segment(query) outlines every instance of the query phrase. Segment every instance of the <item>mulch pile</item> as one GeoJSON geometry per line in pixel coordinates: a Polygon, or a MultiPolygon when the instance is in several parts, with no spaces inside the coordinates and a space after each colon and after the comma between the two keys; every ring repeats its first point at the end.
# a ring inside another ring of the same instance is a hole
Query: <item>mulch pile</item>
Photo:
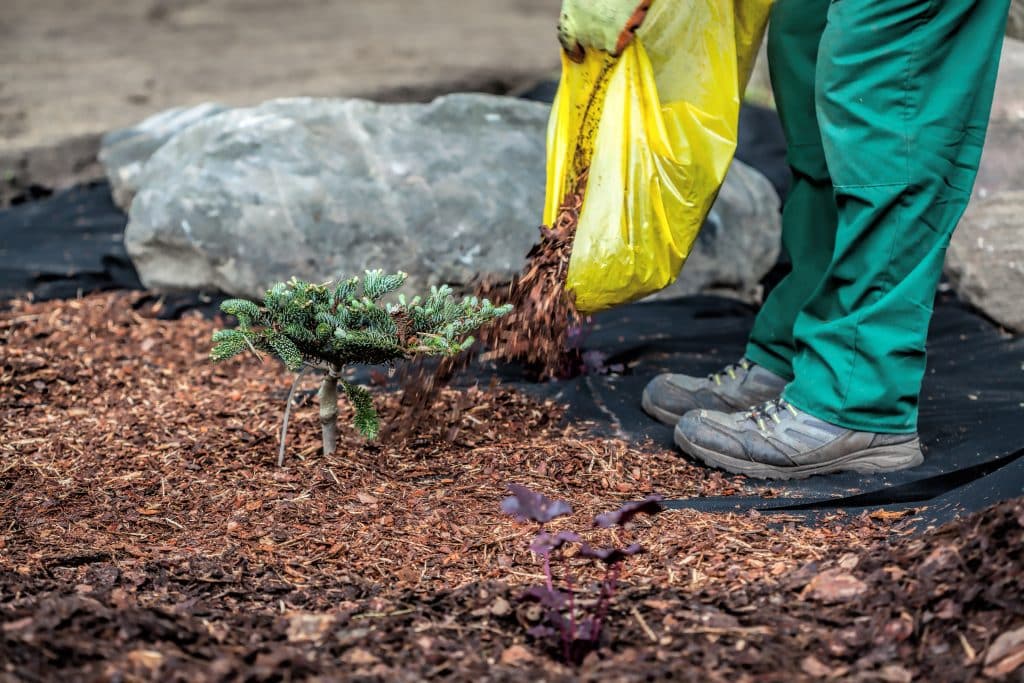
{"type": "MultiPolygon", "coordinates": [[[[551,526],[561,530],[652,491],[675,497],[751,492],[745,480],[693,466],[672,452],[589,435],[586,425],[564,422],[562,408],[495,386],[440,390],[428,415],[406,438],[366,444],[344,425],[337,455],[323,458],[311,379],[295,412],[285,468],[276,468],[277,428],[291,377],[279,364],[252,359],[219,365],[208,363],[209,336],[221,323],[194,316],[166,323],[143,295],[114,293],[43,304],[15,302],[0,318],[0,680],[117,680],[415,679],[642,679],[671,672],[685,680],[965,680],[1011,670],[1021,663],[1024,634],[1004,635],[1024,624],[1020,547],[1024,538],[1024,504],[1007,504],[923,538],[886,513],[829,517],[812,527],[788,517],[671,512],[637,521],[629,531],[585,531],[593,543],[640,542],[649,552],[627,562],[604,648],[573,672],[557,662],[548,646],[524,635],[534,615],[515,596],[542,577],[527,547],[534,530],[498,512],[510,480],[570,501],[578,513],[551,526]]],[[[401,412],[396,392],[376,388],[376,399],[385,424],[401,412]]]]}

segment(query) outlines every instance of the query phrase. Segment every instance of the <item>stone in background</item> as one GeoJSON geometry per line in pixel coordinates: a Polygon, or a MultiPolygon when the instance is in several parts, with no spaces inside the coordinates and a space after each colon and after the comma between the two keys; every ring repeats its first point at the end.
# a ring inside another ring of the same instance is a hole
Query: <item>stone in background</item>
{"type": "Polygon", "coordinates": [[[1010,330],[1024,332],[1024,43],[1007,37],[1004,45],[991,120],[972,201],[958,227],[947,252],[946,271],[958,295],[1010,330]]]}
{"type": "Polygon", "coordinates": [[[1017,40],[1024,40],[1024,0],[1012,0],[1007,30],[1007,35],[1017,40]]]}
{"type": "MultiPolygon", "coordinates": [[[[304,98],[271,101],[257,107],[216,112],[209,108],[170,112],[108,136],[102,156],[120,202],[131,200],[126,245],[145,286],[158,290],[199,289],[258,298],[269,284],[293,276],[320,281],[377,267],[408,272],[415,288],[441,283],[466,284],[479,272],[507,278],[521,269],[528,249],[537,239],[545,182],[545,136],[549,107],[534,102],[483,95],[451,95],[427,104],[379,104],[361,100],[304,98]]],[[[757,171],[736,162],[679,282],[661,296],[717,291],[756,299],[758,282],[775,263],[779,246],[779,204],[771,184],[757,171]]]]}
{"type": "Polygon", "coordinates": [[[135,127],[114,131],[103,136],[98,157],[107,174],[115,203],[127,212],[130,207],[144,165],[160,147],[177,134],[197,122],[225,111],[227,107],[212,103],[205,103],[194,107],[182,107],[171,109],[148,118],[135,127]]]}
{"type": "Polygon", "coordinates": [[[272,283],[293,276],[321,281],[375,267],[408,272],[413,288],[446,282],[465,283],[478,271],[508,275],[517,270],[535,237],[544,188],[544,147],[547,107],[517,100],[481,95],[453,95],[428,104],[383,105],[363,100],[302,98],[271,101],[256,107],[228,111],[193,124],[157,151],[140,173],[124,241],[145,285],[154,289],[213,289],[256,298],[272,283]]]}

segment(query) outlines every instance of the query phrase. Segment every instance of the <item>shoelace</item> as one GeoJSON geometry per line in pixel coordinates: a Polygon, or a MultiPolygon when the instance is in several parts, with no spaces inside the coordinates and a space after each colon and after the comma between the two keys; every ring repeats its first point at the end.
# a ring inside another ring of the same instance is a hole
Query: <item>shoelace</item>
{"type": "Polygon", "coordinates": [[[766,402],[747,411],[744,415],[745,418],[754,420],[762,432],[769,431],[769,423],[765,420],[770,420],[775,424],[780,424],[782,420],[779,414],[782,410],[787,410],[795,417],[800,414],[795,407],[784,399],[780,398],[766,402]]]}
{"type": "Polygon", "coordinates": [[[744,371],[750,371],[751,365],[747,360],[743,359],[737,364],[732,364],[728,365],[722,370],[708,376],[708,379],[714,381],[716,385],[721,386],[723,382],[723,378],[727,377],[732,380],[738,379],[736,371],[741,368],[744,371]]]}

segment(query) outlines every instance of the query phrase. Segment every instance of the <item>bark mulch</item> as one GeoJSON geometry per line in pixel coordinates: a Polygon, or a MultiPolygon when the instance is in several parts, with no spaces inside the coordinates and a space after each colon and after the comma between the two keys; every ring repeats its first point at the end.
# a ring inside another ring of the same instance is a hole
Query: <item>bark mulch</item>
{"type": "MultiPolygon", "coordinates": [[[[582,527],[590,515],[653,491],[677,497],[742,492],[746,482],[688,464],[669,451],[590,436],[586,425],[565,424],[562,408],[495,386],[441,390],[431,413],[405,440],[366,444],[346,428],[336,456],[322,458],[315,407],[311,401],[294,412],[286,468],[275,467],[279,417],[291,378],[278,364],[253,360],[213,366],[207,360],[210,333],[220,324],[195,317],[165,323],[140,294],[115,293],[46,304],[15,302],[0,315],[0,680],[288,680],[319,676],[323,679],[564,679],[641,680],[671,675],[682,680],[964,680],[1011,671],[1024,660],[1024,632],[1003,636],[1024,623],[1020,551],[1024,537],[1024,504],[1006,504],[959,524],[919,538],[886,513],[828,517],[813,527],[787,517],[673,512],[639,520],[627,531],[586,531],[591,542],[641,542],[649,552],[627,562],[604,648],[574,671],[557,663],[556,651],[524,634],[537,612],[515,600],[523,586],[542,579],[527,546],[534,530],[499,513],[505,483],[515,481],[571,502],[578,514],[554,528],[582,527]]],[[[398,397],[382,388],[376,398],[385,423],[398,417],[398,397]]]]}

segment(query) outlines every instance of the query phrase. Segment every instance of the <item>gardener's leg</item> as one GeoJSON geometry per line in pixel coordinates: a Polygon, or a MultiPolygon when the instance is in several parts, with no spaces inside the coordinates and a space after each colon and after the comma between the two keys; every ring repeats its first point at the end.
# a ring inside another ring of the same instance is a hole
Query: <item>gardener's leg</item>
{"type": "Polygon", "coordinates": [[[986,132],[1009,0],[843,0],[832,2],[819,50],[816,92],[819,125],[828,166],[835,188],[838,222],[834,254],[821,282],[795,321],[794,381],[787,386],[782,400],[746,414],[703,411],[684,416],[676,430],[677,443],[686,451],[714,465],[759,476],[790,477],[844,470],[875,472],[911,467],[922,459],[916,429],[918,396],[925,367],[925,340],[945,248],[970,196],[986,132]]]}
{"type": "Polygon", "coordinates": [[[835,200],[815,112],[814,91],[819,45],[826,21],[830,0],[777,0],[772,9],[768,38],[769,64],[776,101],[788,145],[787,158],[793,174],[793,185],[783,210],[783,246],[792,264],[792,270],[768,296],[756,320],[746,351],[748,359],[789,380],[793,378],[792,363],[795,352],[793,326],[797,315],[821,281],[832,257],[837,219],[835,200]]]}
{"type": "Polygon", "coordinates": [[[794,352],[792,329],[795,317],[821,279],[831,258],[836,220],[835,203],[814,112],[814,73],[819,41],[825,24],[829,0],[777,0],[772,10],[768,39],[769,59],[777,101],[788,143],[788,159],[794,175],[794,184],[783,213],[783,244],[793,262],[793,271],[772,291],[758,317],[744,359],[704,378],[665,373],[653,379],[642,392],[642,406],[648,414],[673,427],[687,411],[699,409],[725,411],[745,409],[778,396],[792,375],[791,362],[794,352]]]}
{"type": "Polygon", "coordinates": [[[835,250],[823,282],[795,322],[798,354],[793,365],[796,378],[783,395],[797,407],[833,424],[857,430],[884,433],[916,432],[919,394],[925,367],[925,342],[946,247],[970,197],[985,138],[1010,0],[843,0],[832,4],[818,60],[816,103],[826,157],[835,188],[839,219],[835,250]]]}

